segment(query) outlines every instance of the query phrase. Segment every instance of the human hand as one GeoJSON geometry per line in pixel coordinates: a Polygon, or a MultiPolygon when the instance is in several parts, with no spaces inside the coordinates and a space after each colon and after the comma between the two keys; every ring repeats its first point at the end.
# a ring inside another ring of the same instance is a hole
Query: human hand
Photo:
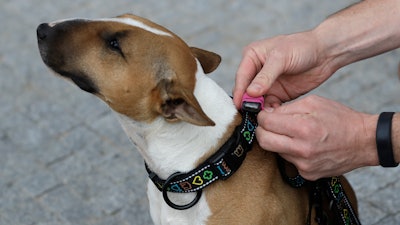
{"type": "Polygon", "coordinates": [[[235,105],[240,108],[242,96],[246,92],[252,97],[266,96],[265,102],[267,106],[276,106],[282,103],[293,99],[315,88],[332,75],[335,71],[344,66],[357,61],[374,56],[400,47],[400,32],[398,28],[398,23],[400,16],[400,7],[398,1],[383,0],[381,1],[361,1],[330,16],[312,30],[288,35],[282,35],[252,43],[244,49],[242,60],[237,71],[235,86],[233,92],[235,105]],[[377,18],[367,22],[365,18],[377,18]]]}
{"type": "Polygon", "coordinates": [[[376,125],[378,116],[365,114],[355,111],[334,101],[315,96],[309,96],[304,98],[277,108],[267,108],[258,114],[259,127],[257,128],[256,135],[261,148],[278,153],[284,158],[295,165],[299,171],[300,175],[309,180],[315,180],[319,178],[340,175],[363,166],[379,165],[375,141],[375,137],[376,125]]]}
{"type": "Polygon", "coordinates": [[[243,57],[236,74],[236,78],[235,87],[233,91],[234,103],[239,109],[242,97],[246,91],[251,97],[257,97],[262,95],[266,95],[265,104],[268,106],[276,106],[287,101],[292,100],[305,93],[317,87],[324,81],[330,77],[335,70],[329,67],[327,61],[323,52],[319,52],[318,41],[312,31],[276,37],[259,41],[252,43],[245,48],[243,52],[243,57]]]}

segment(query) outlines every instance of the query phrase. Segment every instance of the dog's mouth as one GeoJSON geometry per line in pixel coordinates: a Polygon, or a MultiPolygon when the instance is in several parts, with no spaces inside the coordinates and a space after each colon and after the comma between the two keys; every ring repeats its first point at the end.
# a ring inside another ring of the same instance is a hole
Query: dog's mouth
{"type": "Polygon", "coordinates": [[[71,79],[78,87],[84,91],[94,94],[98,93],[98,89],[93,80],[84,74],[80,73],[72,73],[65,71],[56,71],[56,73],[57,73],[63,77],[71,79]]]}
{"type": "Polygon", "coordinates": [[[67,67],[65,66],[58,66],[58,61],[60,60],[55,59],[48,53],[48,49],[40,47],[40,52],[43,62],[52,70],[57,74],[65,78],[69,79],[77,85],[82,90],[90,93],[95,94],[99,92],[99,90],[95,83],[89,76],[82,72],[76,71],[69,71],[61,69],[58,68],[63,67],[67,67]]]}

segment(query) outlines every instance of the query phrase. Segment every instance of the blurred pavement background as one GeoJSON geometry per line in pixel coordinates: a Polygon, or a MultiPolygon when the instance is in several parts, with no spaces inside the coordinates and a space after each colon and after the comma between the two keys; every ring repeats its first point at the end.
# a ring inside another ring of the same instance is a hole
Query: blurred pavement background
{"type": "MultiPolygon", "coordinates": [[[[221,66],[212,76],[229,94],[233,87],[236,69],[241,58],[242,48],[252,41],[276,35],[311,29],[329,15],[355,2],[354,0],[305,0],[293,1],[251,0],[200,1],[146,0],[50,1],[0,0],[0,212],[0,225],[151,225],[145,189],[146,174],[141,157],[129,142],[112,113],[102,102],[52,74],[41,61],[36,42],[36,27],[41,23],[65,18],[82,17],[89,18],[110,17],[129,12],[145,17],[167,27],[179,35],[191,45],[219,53],[223,59],[221,66]]],[[[339,101],[357,110],[370,113],[378,113],[382,111],[400,111],[400,87],[397,75],[400,52],[396,50],[352,65],[342,69],[314,93],[339,101]]],[[[385,169],[376,167],[360,169],[350,173],[348,177],[355,188],[359,197],[361,220],[365,225],[400,225],[400,184],[396,182],[400,177],[399,169],[385,169]]]]}

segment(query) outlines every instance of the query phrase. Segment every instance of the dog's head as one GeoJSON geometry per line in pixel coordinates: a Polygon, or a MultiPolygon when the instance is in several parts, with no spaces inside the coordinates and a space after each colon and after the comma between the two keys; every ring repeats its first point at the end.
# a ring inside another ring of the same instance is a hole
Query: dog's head
{"type": "Polygon", "coordinates": [[[220,64],[220,58],[217,54],[189,46],[173,33],[162,27],[145,19],[132,15],[123,15],[116,18],[93,20],[74,19],[45,24],[41,24],[37,29],[37,35],[41,56],[46,65],[58,74],[72,81],[83,90],[92,93],[106,102],[112,109],[137,121],[149,122],[162,115],[168,121],[182,120],[196,125],[207,126],[215,124],[203,111],[193,93],[196,81],[197,65],[196,58],[200,63],[205,74],[211,72],[220,64]]]}

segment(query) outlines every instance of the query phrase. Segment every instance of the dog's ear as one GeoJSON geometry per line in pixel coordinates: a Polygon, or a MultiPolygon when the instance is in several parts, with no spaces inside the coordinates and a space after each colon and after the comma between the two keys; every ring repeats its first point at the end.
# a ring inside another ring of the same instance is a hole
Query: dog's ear
{"type": "Polygon", "coordinates": [[[217,68],[221,61],[221,58],[218,54],[208,51],[194,47],[190,47],[191,50],[193,55],[198,59],[203,69],[206,74],[212,72],[217,68]]]}
{"type": "Polygon", "coordinates": [[[161,81],[159,85],[163,86],[161,90],[161,94],[162,102],[160,107],[162,116],[168,121],[172,122],[180,120],[196,125],[201,126],[213,126],[216,124],[205,114],[200,105],[192,93],[189,93],[183,88],[172,87],[174,86],[173,82],[169,82],[165,80],[161,81]]]}
{"type": "Polygon", "coordinates": [[[177,98],[179,99],[174,99],[168,100],[164,103],[162,107],[163,115],[166,120],[171,122],[175,121],[180,120],[196,125],[201,126],[214,126],[215,124],[201,109],[197,102],[189,102],[182,98],[177,98]]]}

